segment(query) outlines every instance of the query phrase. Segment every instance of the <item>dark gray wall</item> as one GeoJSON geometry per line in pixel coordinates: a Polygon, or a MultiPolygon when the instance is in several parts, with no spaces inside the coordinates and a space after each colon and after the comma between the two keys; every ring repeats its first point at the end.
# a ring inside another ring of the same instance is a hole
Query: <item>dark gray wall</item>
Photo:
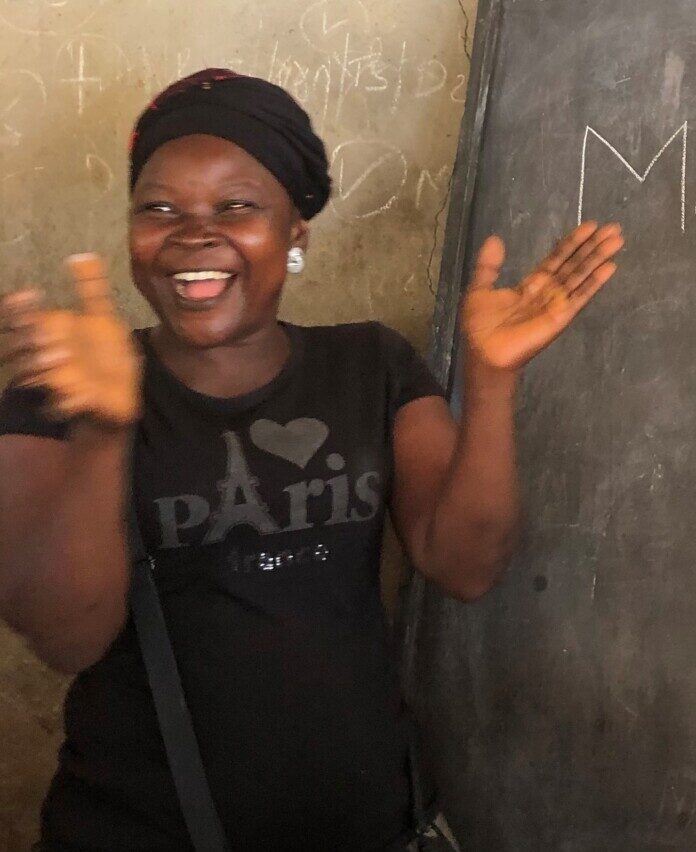
{"type": "MultiPolygon", "coordinates": [[[[465,228],[467,196],[472,199],[471,227],[464,236],[451,225],[442,265],[447,270],[456,246],[477,246],[488,232],[501,233],[510,248],[505,283],[513,283],[578,221],[580,200],[584,218],[620,219],[628,239],[619,274],[572,328],[526,370],[519,402],[519,448],[528,524],[524,547],[499,587],[475,605],[457,605],[427,588],[410,626],[416,638],[416,701],[428,724],[430,743],[453,825],[468,850],[695,850],[696,842],[696,395],[696,9],[691,0],[488,0],[479,7],[488,29],[500,26],[497,53],[484,56],[482,24],[472,80],[486,61],[494,67],[488,103],[470,100],[468,134],[484,110],[480,151],[461,157],[454,175],[465,169],[476,182],[454,199],[449,219],[465,228]]],[[[440,302],[451,304],[457,277],[441,283],[440,302]]]]}

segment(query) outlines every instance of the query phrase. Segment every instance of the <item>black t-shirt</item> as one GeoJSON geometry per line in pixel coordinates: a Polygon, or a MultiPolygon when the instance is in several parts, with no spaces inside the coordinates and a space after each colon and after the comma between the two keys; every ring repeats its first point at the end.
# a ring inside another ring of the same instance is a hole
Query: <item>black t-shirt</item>
{"type": "MultiPolygon", "coordinates": [[[[379,561],[384,515],[392,484],[392,430],[397,409],[416,398],[442,393],[424,363],[404,339],[378,323],[328,327],[286,326],[292,343],[289,362],[276,379],[256,392],[232,399],[211,398],[187,388],[165,369],[150,349],[146,332],[137,333],[146,354],[144,414],[135,441],[135,488],[138,517],[148,551],[155,560],[155,576],[214,799],[233,848],[248,850],[366,850],[383,848],[410,824],[405,719],[389,651],[379,591],[379,561]]],[[[43,840],[48,850],[174,850],[190,848],[171,779],[133,627],[130,622],[102,660],[76,678],[65,704],[66,739],[43,813],[43,840]]],[[[64,430],[40,418],[38,393],[10,390],[0,404],[0,432],[63,437],[64,430]]]]}

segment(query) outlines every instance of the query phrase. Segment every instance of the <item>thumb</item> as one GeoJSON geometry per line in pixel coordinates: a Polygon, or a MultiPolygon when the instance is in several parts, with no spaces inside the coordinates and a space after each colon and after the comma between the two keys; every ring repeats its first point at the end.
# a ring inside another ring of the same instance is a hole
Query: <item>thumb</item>
{"type": "Polygon", "coordinates": [[[71,255],[65,261],[73,281],[83,313],[90,315],[100,315],[111,314],[113,310],[110,295],[110,289],[105,262],[99,255],[91,253],[71,255]]]}
{"type": "Polygon", "coordinates": [[[505,244],[501,238],[495,235],[487,238],[479,251],[470,284],[470,290],[483,289],[491,289],[497,280],[505,258],[505,244]]]}

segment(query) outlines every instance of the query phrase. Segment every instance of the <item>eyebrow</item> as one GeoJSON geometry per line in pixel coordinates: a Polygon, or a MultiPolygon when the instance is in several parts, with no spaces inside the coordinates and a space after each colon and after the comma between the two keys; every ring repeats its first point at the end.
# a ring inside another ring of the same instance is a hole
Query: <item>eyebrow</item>
{"type": "MultiPolygon", "coordinates": [[[[262,189],[261,183],[253,179],[245,178],[241,178],[238,180],[231,180],[220,184],[221,191],[226,192],[241,188],[250,189],[262,189]]],[[[167,193],[176,191],[175,187],[159,181],[146,181],[138,188],[139,192],[158,191],[163,191],[167,193]]]]}

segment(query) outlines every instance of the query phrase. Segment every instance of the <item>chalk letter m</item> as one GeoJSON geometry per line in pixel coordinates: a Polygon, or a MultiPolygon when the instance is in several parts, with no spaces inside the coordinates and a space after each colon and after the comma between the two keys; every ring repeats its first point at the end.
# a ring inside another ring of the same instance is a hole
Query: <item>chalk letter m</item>
{"type": "Polygon", "coordinates": [[[681,133],[683,137],[682,148],[681,195],[681,231],[685,232],[686,200],[686,173],[688,121],[683,124],[663,146],[651,161],[645,171],[641,174],[633,168],[627,160],[621,155],[617,149],[589,125],[586,128],[582,148],[581,171],[578,211],[578,224],[582,223],[583,215],[587,151],[588,141],[591,134],[611,151],[625,167],[640,183],[644,183],[654,166],[666,150],[681,133]]]}

